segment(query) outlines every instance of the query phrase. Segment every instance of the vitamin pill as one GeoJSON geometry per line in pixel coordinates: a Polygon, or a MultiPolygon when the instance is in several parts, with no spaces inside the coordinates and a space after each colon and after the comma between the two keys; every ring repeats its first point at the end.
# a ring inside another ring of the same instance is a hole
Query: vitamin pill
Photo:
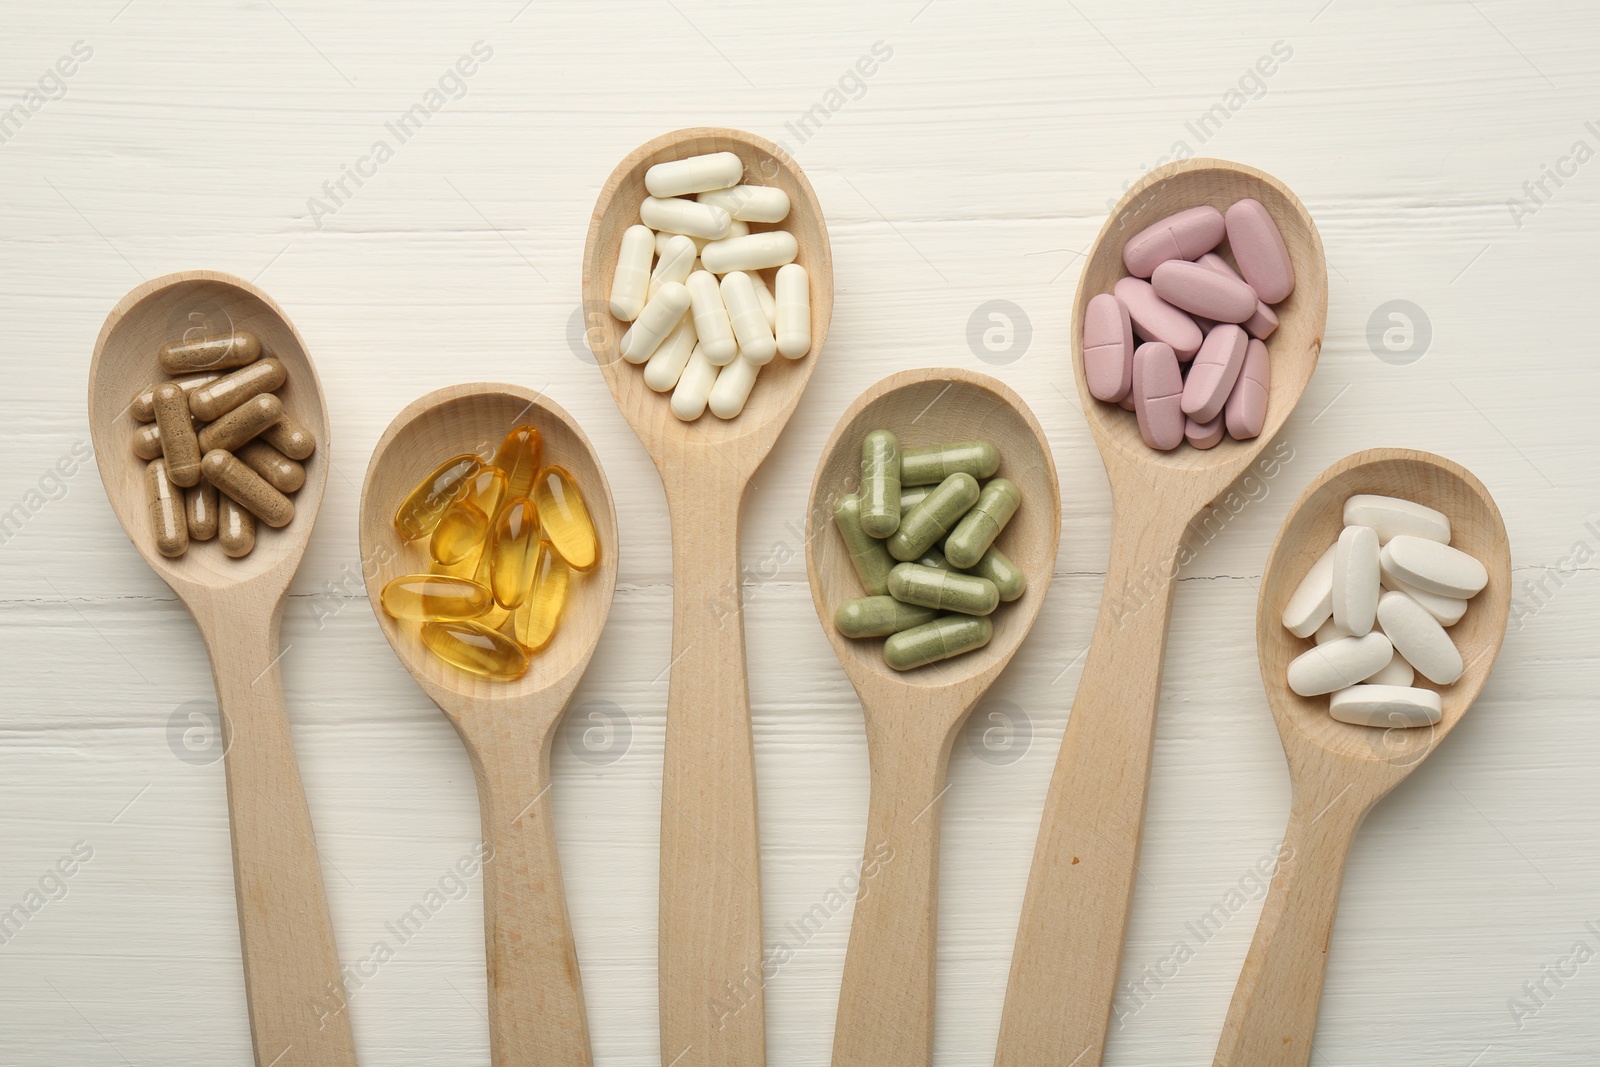
{"type": "MultiPolygon", "coordinates": [[[[166,383],[157,383],[141,391],[132,398],[128,407],[128,411],[136,421],[143,423],[154,422],[154,393],[159,384],[166,383]]],[[[176,384],[187,393],[191,392],[218,379],[220,375],[216,373],[204,373],[172,379],[170,384],[176,384]]]]}
{"type": "Polygon", "coordinates": [[[1421,590],[1391,576],[1383,577],[1384,588],[1404,593],[1423,607],[1443,626],[1447,628],[1456,624],[1464,615],[1468,606],[1468,600],[1442,596],[1421,590]]]}
{"type": "Polygon", "coordinates": [[[901,493],[900,504],[902,514],[908,511],[927,496],[933,489],[934,485],[924,485],[906,488],[903,484],[901,493]]]}
{"type": "Polygon", "coordinates": [[[179,375],[208,370],[224,370],[252,363],[261,356],[262,346],[256,335],[245,330],[206,336],[197,340],[171,343],[162,346],[158,354],[158,362],[162,370],[170,374],[179,375]]]}
{"type": "Polygon", "coordinates": [[[649,276],[649,296],[653,297],[660,286],[670,282],[684,283],[692,271],[698,255],[698,249],[691,237],[674,234],[667,243],[654,269],[649,276]]]}
{"type": "MultiPolygon", "coordinates": [[[[511,430],[497,448],[492,465],[505,473],[506,484],[502,500],[517,497],[531,497],[534,482],[543,465],[542,437],[538,429],[531,425],[522,425],[511,430]]],[[[475,476],[479,471],[473,470],[467,478],[475,476]]]]}
{"type": "Polygon", "coordinates": [[[732,328],[721,290],[716,278],[709,271],[699,270],[691,274],[686,284],[691,297],[694,323],[699,345],[706,359],[714,366],[724,366],[738,354],[738,342],[732,328]]]}
{"type": "Polygon", "coordinates": [[[1267,209],[1258,200],[1247,198],[1234,203],[1225,214],[1225,226],[1230,249],[1244,279],[1267,304],[1276,304],[1288,297],[1293,290],[1295,279],[1293,266],[1282,235],[1267,209]]]}
{"type": "Polygon", "coordinates": [[[779,268],[776,274],[776,290],[774,312],[774,326],[778,352],[790,360],[805,356],[811,347],[811,321],[809,279],[805,268],[799,264],[789,263],[779,268]]]}
{"type": "Polygon", "coordinates": [[[743,175],[743,163],[737,155],[727,151],[693,156],[656,164],[647,169],[644,178],[645,187],[654,197],[673,197],[730,187],[737,184],[743,175]]]}
{"type": "Polygon", "coordinates": [[[217,535],[218,527],[219,494],[215,486],[203,479],[197,485],[185,490],[186,527],[191,541],[209,541],[217,535]]]}
{"type": "Polygon", "coordinates": [[[270,357],[250,364],[212,382],[197,388],[188,394],[189,410],[196,419],[206,422],[215,420],[258,394],[273,392],[282,386],[287,379],[286,370],[278,360],[270,357]]]}
{"type": "MultiPolygon", "coordinates": [[[[751,276],[758,302],[766,319],[776,338],[776,299],[771,290],[758,273],[751,276]]],[[[787,266],[802,270],[794,263],[787,266]]],[[[780,272],[787,268],[780,268],[780,272]]]]}
{"type": "Polygon", "coordinates": [[[1363,636],[1341,638],[1309,649],[1291,662],[1287,669],[1287,683],[1293,692],[1306,697],[1321,695],[1357,684],[1383,667],[1390,661],[1394,648],[1386,634],[1373,631],[1363,636]]]}
{"type": "Polygon", "coordinates": [[[651,229],[718,240],[727,236],[732,220],[728,213],[719,207],[680,198],[658,198],[653,196],[645,198],[640,207],[640,219],[651,229]]]}
{"type": "Polygon", "coordinates": [[[189,543],[184,500],[181,489],[171,479],[164,459],[156,458],[146,465],[146,489],[156,548],[161,555],[171,558],[184,555],[189,543]]]}
{"type": "Polygon", "coordinates": [[[536,507],[538,522],[544,536],[574,571],[587,572],[595,566],[599,558],[598,538],[582,495],[570,474],[562,467],[553,465],[544,469],[536,480],[533,499],[536,507]]]}
{"type": "Polygon", "coordinates": [[[480,507],[466,499],[457,499],[446,508],[430,539],[429,552],[434,561],[445,566],[452,566],[465,560],[483,545],[489,529],[490,519],[480,507]]]}
{"type": "MultiPolygon", "coordinates": [[[[1263,340],[1267,339],[1279,326],[1279,320],[1272,308],[1258,297],[1254,313],[1240,324],[1251,336],[1263,340]]],[[[1197,263],[1216,273],[1245,285],[1248,285],[1219,254],[1212,252],[1200,257],[1197,263]]]]}
{"type": "Polygon", "coordinates": [[[986,579],[954,571],[925,567],[913,562],[898,564],[889,574],[889,595],[900,601],[939,610],[979,616],[991,614],[999,604],[998,591],[994,584],[986,579]]]}
{"type": "Polygon", "coordinates": [[[260,437],[289,458],[302,463],[314,453],[316,445],[315,440],[311,433],[285,412],[279,421],[261,432],[260,437]]]}
{"type": "Polygon", "coordinates": [[[136,428],[134,435],[133,449],[137,457],[144,460],[151,460],[162,454],[159,426],[153,422],[136,428]]]}
{"type": "Polygon", "coordinates": [[[853,566],[866,593],[874,597],[888,592],[888,575],[895,565],[883,541],[874,538],[863,529],[861,523],[861,502],[858,496],[851,495],[841,498],[834,506],[834,519],[853,566]]]}
{"type": "Polygon", "coordinates": [[[1390,591],[1383,594],[1378,603],[1377,617],[1394,648],[1416,671],[1437,684],[1448,684],[1458,680],[1464,667],[1462,657],[1444,628],[1426,609],[1402,592],[1390,591]]]}
{"type": "Polygon", "coordinates": [[[724,419],[731,419],[740,413],[752,390],[761,366],[749,360],[742,354],[720,369],[708,398],[708,405],[715,416],[724,419]]]}
{"type": "Polygon", "coordinates": [[[225,495],[219,498],[219,518],[218,541],[225,554],[231,558],[241,558],[249,554],[255,545],[256,531],[256,520],[250,512],[225,495]]]}
{"type": "Polygon", "coordinates": [[[990,547],[968,571],[972,575],[987,579],[995,585],[1001,602],[1007,603],[1017,600],[1025,593],[1027,586],[1026,576],[1022,569],[996,548],[990,547]]]}
{"type": "Polygon", "coordinates": [[[1137,333],[1146,340],[1164,343],[1171,347],[1180,361],[1186,362],[1194,357],[1204,339],[1200,328],[1189,315],[1167,303],[1158,296],[1150,283],[1136,278],[1122,278],[1113,286],[1113,294],[1127,308],[1137,333]]]}
{"type": "Polygon", "coordinates": [[[768,186],[737,185],[726,189],[702,191],[696,197],[698,202],[711,204],[726,210],[735,221],[767,223],[777,223],[786,218],[790,209],[790,199],[787,193],[776,187],[768,186]]]}
{"type": "Polygon", "coordinates": [[[1397,650],[1392,655],[1389,663],[1374,674],[1364,680],[1365,684],[1410,687],[1415,679],[1415,671],[1397,650]]]}
{"type": "Polygon", "coordinates": [[[513,609],[520,605],[531,587],[539,541],[539,518],[532,501],[525,498],[514,498],[506,503],[495,523],[488,550],[490,558],[490,586],[497,604],[504,608],[513,609]]]}
{"type": "Polygon", "coordinates": [[[1371,494],[1358,494],[1346,499],[1343,512],[1345,524],[1368,526],[1375,530],[1382,544],[1399,535],[1411,535],[1447,545],[1451,537],[1451,524],[1447,516],[1432,508],[1405,499],[1371,494]]]}
{"type": "Polygon", "coordinates": [[[885,643],[884,656],[886,663],[893,669],[902,671],[944,660],[985,646],[993,636],[993,622],[988,618],[964,616],[945,616],[928,623],[891,635],[885,643]]]}
{"type": "Polygon", "coordinates": [[[690,307],[690,293],[684,285],[677,283],[666,283],[659,288],[621,339],[620,351],[624,359],[636,364],[645,362],[678,324],[690,307]]]}
{"type": "Polygon", "coordinates": [[[1229,434],[1236,440],[1246,440],[1259,436],[1265,425],[1270,387],[1270,367],[1267,348],[1262,341],[1253,339],[1248,342],[1243,363],[1233,390],[1229,394],[1224,408],[1225,422],[1229,434]]]}
{"type": "Polygon", "coordinates": [[[936,543],[943,540],[978,499],[980,492],[977,481],[969,474],[958,471],[947,478],[908,513],[903,515],[899,526],[886,543],[890,555],[903,562],[917,559],[936,543]]]}
{"type": "Polygon", "coordinates": [[[892,432],[885,430],[873,430],[864,437],[861,449],[861,526],[870,535],[880,539],[890,537],[901,524],[900,506],[901,460],[898,440],[892,432]]]}
{"type": "Polygon", "coordinates": [[[1182,408],[1183,380],[1176,355],[1168,344],[1152,341],[1139,346],[1135,353],[1131,394],[1135,403],[1135,412],[1141,437],[1150,448],[1166,451],[1175,448],[1183,442],[1186,422],[1182,408]]]}
{"type": "Polygon", "coordinates": [[[1260,301],[1254,290],[1245,282],[1214,271],[1207,266],[1183,260],[1169,260],[1159,265],[1152,275],[1151,284],[1156,294],[1169,304],[1193,315],[1200,316],[1218,323],[1242,323],[1253,316],[1260,301]]]}
{"type": "Polygon", "coordinates": [[[849,600],[840,605],[835,614],[835,625],[842,635],[852,638],[883,637],[933,621],[939,615],[935,610],[901,602],[890,596],[884,595],[849,600]]]}
{"type": "Polygon", "coordinates": [[[566,563],[547,541],[539,545],[531,587],[515,614],[514,631],[517,641],[531,652],[541,651],[552,640],[558,628],[570,586],[570,571],[566,563]]]}
{"type": "Polygon", "coordinates": [[[1222,241],[1226,229],[1223,215],[1213,206],[1197,206],[1167,217],[1142,230],[1124,245],[1123,258],[1128,271],[1137,278],[1149,278],[1161,263],[1174,259],[1194,260],[1214,248],[1222,241]]]}
{"type": "Polygon", "coordinates": [[[692,315],[685,315],[647,361],[644,372],[644,379],[648,387],[657,392],[667,392],[675,386],[695,348],[698,338],[692,315]]]}
{"type": "Polygon", "coordinates": [[[774,267],[780,267],[793,261],[798,253],[798,245],[794,235],[782,229],[711,241],[701,249],[701,262],[706,270],[718,275],[733,271],[754,271],[774,267]]]}
{"type": "Polygon", "coordinates": [[[705,356],[704,341],[696,345],[673,390],[669,406],[676,417],[684,421],[693,421],[703,414],[718,375],[718,367],[705,356]]]}
{"type": "Polygon", "coordinates": [[[655,249],[655,236],[649,227],[636,224],[625,230],[619,244],[618,260],[613,276],[608,309],[616,319],[630,322],[635,320],[645,305],[649,290],[652,254],[655,249]]]}
{"type": "Polygon", "coordinates": [[[1384,728],[1410,728],[1437,724],[1443,715],[1440,694],[1432,690],[1401,684],[1359,684],[1341,690],[1330,696],[1330,713],[1335,720],[1357,725],[1384,728]]]}
{"type": "Polygon", "coordinates": [[[1456,599],[1469,599],[1483,589],[1489,579],[1484,565],[1471,555],[1441,543],[1413,535],[1402,534],[1391,538],[1380,551],[1380,566],[1384,575],[1424,591],[1456,599]]]}
{"type": "Polygon", "coordinates": [[[1208,423],[1197,423],[1192,416],[1185,416],[1185,438],[1191,446],[1201,450],[1206,450],[1216,446],[1222,440],[1225,430],[1225,417],[1220,414],[1208,423]]]}
{"type": "Polygon", "coordinates": [[[1331,587],[1331,610],[1334,623],[1352,636],[1362,636],[1372,629],[1379,596],[1378,537],[1373,529],[1363,526],[1346,526],[1335,543],[1331,587]]]}
{"type": "Polygon", "coordinates": [[[992,442],[980,439],[968,441],[924,446],[901,450],[901,486],[937,485],[953,474],[963,472],[978,480],[992,476],[1000,465],[1000,452],[992,442]]]}
{"type": "MultiPolygon", "coordinates": [[[[497,466],[490,466],[481,469],[467,480],[459,499],[474,504],[492,521],[498,515],[502,501],[507,499],[508,478],[505,471],[497,466]]],[[[517,429],[526,429],[538,433],[531,426],[517,429]]]]}
{"type": "Polygon", "coordinates": [[[262,477],[277,490],[286,494],[296,492],[305,483],[305,468],[299,463],[290,459],[264,441],[256,438],[234,450],[234,455],[262,477]]]}
{"type": "Polygon", "coordinates": [[[1336,545],[1330,547],[1316,560],[1292,595],[1282,614],[1283,625],[1296,637],[1309,638],[1332,615],[1332,583],[1336,545]]]}
{"type": "Polygon", "coordinates": [[[1103,293],[1092,297],[1086,308],[1082,338],[1085,381],[1091,394],[1098,399],[1114,403],[1123,399],[1130,392],[1134,344],[1131,318],[1125,305],[1112,294],[1103,293]]]}
{"type": "Polygon", "coordinates": [[[217,450],[232,451],[256,437],[260,432],[280,419],[282,415],[281,401],[274,395],[269,393],[257,395],[208,425],[199,433],[199,449],[206,453],[217,450]]]}
{"type": "Polygon", "coordinates": [[[424,645],[437,656],[454,666],[491,679],[510,680],[526,674],[530,661],[530,652],[512,639],[474,619],[432,621],[424,623],[421,632],[424,645]]]}
{"type": "Polygon", "coordinates": [[[1183,386],[1181,406],[1183,412],[1201,423],[1208,423],[1224,412],[1226,401],[1233,391],[1243,367],[1250,338],[1237,324],[1219,324],[1211,329],[1191,365],[1183,386]]]}
{"type": "Polygon", "coordinates": [[[286,526],[294,518],[294,506],[292,502],[229,452],[219,449],[207,452],[202,461],[202,473],[222,492],[246,508],[267,525],[276,528],[286,526]]]}
{"type": "Polygon", "coordinates": [[[772,331],[755,293],[755,283],[750,275],[741,271],[731,271],[721,279],[720,291],[739,349],[740,356],[759,367],[771,361],[776,353],[776,344],[772,331]]]}
{"type": "Polygon", "coordinates": [[[975,504],[961,519],[944,543],[944,555],[951,565],[962,570],[974,567],[982,558],[1019,508],[1021,500],[1020,491],[1014,483],[1004,478],[994,478],[984,485],[975,504]]]}
{"type": "Polygon", "coordinates": [[[682,236],[687,237],[696,247],[697,257],[699,249],[708,243],[708,239],[665,232],[661,232],[654,235],[654,250],[657,257],[663,256],[668,245],[675,237],[682,236]]]}
{"type": "Polygon", "coordinates": [[[491,591],[490,605],[483,615],[477,617],[476,621],[491,629],[500,630],[507,619],[512,617],[512,609],[503,607],[493,600],[492,560],[493,556],[486,543],[484,547],[477,555],[477,566],[472,575],[473,580],[491,591]]]}
{"type": "Polygon", "coordinates": [[[177,384],[165,383],[155,390],[154,410],[167,477],[176,485],[186,487],[195,485],[200,477],[201,448],[194,429],[187,402],[187,395],[177,384]]]}
{"type": "Polygon", "coordinates": [[[470,579],[431,574],[408,574],[391,579],[383,588],[380,599],[384,611],[392,618],[403,621],[425,621],[466,619],[481,616],[490,605],[490,590],[470,579]]]}

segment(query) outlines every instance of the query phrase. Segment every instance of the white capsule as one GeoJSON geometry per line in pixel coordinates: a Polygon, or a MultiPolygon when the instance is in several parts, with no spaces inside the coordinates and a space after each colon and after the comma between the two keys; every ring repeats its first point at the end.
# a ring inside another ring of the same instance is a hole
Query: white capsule
{"type": "Polygon", "coordinates": [[[677,236],[687,236],[694,243],[697,253],[705,244],[709,243],[709,239],[690,235],[682,235],[664,231],[655,234],[655,253],[657,257],[663,256],[669,243],[677,236]]]}
{"type": "Polygon", "coordinates": [[[711,241],[701,250],[701,257],[706,269],[718,275],[732,271],[752,271],[781,266],[794,260],[798,251],[797,241],[789,231],[776,230],[711,241]]]}
{"type": "Polygon", "coordinates": [[[1432,690],[1392,684],[1361,684],[1337,691],[1330,699],[1330,713],[1336,720],[1352,724],[1382,728],[1409,728],[1434,725],[1443,717],[1440,695],[1432,690]]]}
{"type": "Polygon", "coordinates": [[[713,414],[722,419],[730,419],[738,415],[744,406],[761,368],[741,355],[721,369],[709,397],[709,406],[713,414]]]}
{"type": "Polygon", "coordinates": [[[687,287],[678,283],[667,283],[661,287],[640,313],[638,318],[622,338],[620,347],[622,356],[631,363],[643,363],[651,356],[688,311],[691,302],[687,287]]]}
{"type": "Polygon", "coordinates": [[[647,300],[650,279],[651,261],[655,238],[650,229],[642,225],[632,225],[625,231],[619,244],[619,252],[610,295],[609,306],[612,315],[622,321],[632,321],[639,315],[647,300]]]}
{"type": "Polygon", "coordinates": [[[1394,647],[1385,633],[1371,632],[1363,636],[1342,638],[1311,648],[1289,663],[1286,674],[1290,689],[1301,696],[1310,697],[1332,692],[1359,683],[1385,666],[1392,657],[1394,647]]]}
{"type": "Polygon", "coordinates": [[[718,368],[706,359],[701,345],[696,345],[672,393],[670,407],[674,415],[684,421],[693,421],[703,414],[718,374],[718,368]]]}
{"type": "Polygon", "coordinates": [[[707,271],[699,270],[691,273],[686,284],[692,300],[694,322],[700,348],[713,366],[719,367],[731,362],[738,352],[738,344],[731,326],[717,279],[707,271]]]}
{"type": "Polygon", "coordinates": [[[1335,545],[1330,547],[1312,566],[1291,597],[1282,614],[1283,625],[1297,637],[1308,638],[1332,615],[1332,579],[1335,545]]]}
{"type": "Polygon", "coordinates": [[[1340,534],[1335,547],[1331,592],[1332,619],[1353,636],[1360,636],[1371,630],[1380,590],[1378,561],[1379,549],[1378,536],[1374,530],[1365,526],[1347,526],[1340,534]]]}
{"type": "Polygon", "coordinates": [[[718,240],[727,236],[732,223],[730,216],[720,208],[681,198],[665,198],[647,197],[640,205],[640,218],[651,229],[718,240]]]}
{"type": "Polygon", "coordinates": [[[1362,525],[1372,527],[1377,533],[1381,543],[1386,543],[1397,535],[1412,535],[1447,544],[1451,536],[1451,526],[1448,517],[1439,511],[1405,499],[1371,494],[1360,494],[1348,498],[1344,507],[1344,521],[1346,525],[1362,525]]]}
{"type": "Polygon", "coordinates": [[[739,185],[729,188],[702,192],[697,195],[697,200],[702,203],[710,203],[723,208],[736,220],[748,222],[775,223],[784,220],[790,209],[790,197],[781,189],[770,186],[739,185]]]}
{"type": "Polygon", "coordinates": [[[1424,591],[1457,599],[1469,599],[1483,589],[1488,579],[1486,568],[1480,561],[1464,552],[1432,540],[1412,535],[1397,535],[1384,545],[1380,554],[1381,573],[1424,591]]]}
{"type": "Polygon", "coordinates": [[[649,278],[649,296],[653,297],[660,286],[668,282],[684,283],[692,270],[699,251],[691,237],[673,234],[649,278]]]}
{"type": "Polygon", "coordinates": [[[1416,671],[1437,684],[1448,684],[1458,680],[1464,668],[1463,660],[1450,637],[1436,619],[1423,607],[1404,593],[1392,591],[1383,594],[1378,606],[1378,616],[1384,626],[1384,632],[1395,648],[1416,671]]]}
{"type": "Polygon", "coordinates": [[[796,359],[806,355],[811,345],[811,322],[809,280],[806,270],[802,265],[790,263],[780,268],[776,274],[777,319],[775,329],[778,351],[787,358],[796,359]]]}
{"type": "Polygon", "coordinates": [[[1424,607],[1443,626],[1447,628],[1456,624],[1464,615],[1469,604],[1467,600],[1441,596],[1421,590],[1391,576],[1385,576],[1383,583],[1385,588],[1404,593],[1424,607]]]}
{"type": "Polygon", "coordinates": [[[644,380],[648,387],[657,392],[666,392],[674,388],[692,353],[697,340],[692,316],[685,315],[671,333],[664,339],[644,367],[644,380]]]}
{"type": "Polygon", "coordinates": [[[772,291],[758,273],[750,275],[755,287],[756,295],[769,326],[775,330],[776,318],[776,301],[772,291]]]}
{"type": "Polygon", "coordinates": [[[721,279],[721,294],[733,331],[738,342],[741,357],[759,367],[768,363],[776,353],[776,346],[772,331],[763,313],[750,275],[736,270],[721,279]]]}
{"type": "Polygon", "coordinates": [[[694,156],[656,164],[647,169],[644,180],[647,189],[654,197],[674,197],[716,189],[723,189],[736,185],[743,176],[743,162],[733,152],[719,152],[694,156]]]}
{"type": "Polygon", "coordinates": [[[1364,680],[1366,684],[1400,686],[1410,687],[1415,679],[1415,671],[1399,652],[1395,651],[1387,665],[1364,680]]]}

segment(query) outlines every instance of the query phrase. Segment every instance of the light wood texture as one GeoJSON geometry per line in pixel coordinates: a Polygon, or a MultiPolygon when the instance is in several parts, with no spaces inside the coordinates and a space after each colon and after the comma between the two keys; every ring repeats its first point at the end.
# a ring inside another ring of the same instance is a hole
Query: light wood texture
{"type": "Polygon", "coordinates": [[[898,372],[873,385],[846,410],[824,448],[811,489],[806,528],[807,571],[820,623],[862,702],[871,772],[867,835],[834,1035],[834,1067],[911,1067],[933,1062],[940,819],[950,750],[969,714],[1016,653],[1037,617],[1049,587],[1060,535],[1060,488],[1045,432],[1020,396],[995,378],[948,367],[898,372]],[[995,442],[1003,458],[997,475],[1017,483],[1024,503],[995,543],[1028,577],[1024,596],[995,610],[995,633],[986,647],[903,673],[892,670],[882,659],[882,639],[852,640],[837,633],[833,614],[845,600],[866,595],[833,522],[834,504],[860,488],[861,439],[875,428],[894,431],[902,449],[981,438],[995,442]]]}
{"type": "Polygon", "coordinates": [[[1383,448],[1359,452],[1334,464],[1308,486],[1288,516],[1269,557],[1263,577],[1256,622],[1262,679],[1289,765],[1292,788],[1291,813],[1278,864],[1228,1015],[1215,1060],[1218,1067],[1302,1067],[1309,1062],[1340,888],[1352,839],[1373,806],[1419,766],[1456,727],[1487,681],[1504,638],[1511,595],[1511,549],[1498,508],[1481,482],[1458,464],[1423,451],[1383,448]],[[1327,713],[1327,697],[1302,698],[1287,687],[1287,663],[1313,645],[1282,627],[1282,609],[1311,565],[1343,529],[1343,503],[1354,494],[1393,495],[1437,509],[1452,519],[1452,545],[1483,562],[1490,580],[1449,633],[1465,661],[1460,679],[1442,687],[1419,678],[1415,684],[1441,693],[1442,719],[1434,727],[1384,730],[1338,722],[1327,713]]]}
{"type": "Polygon", "coordinates": [[[765,139],[727,128],[699,128],[665,134],[639,147],[616,166],[597,199],[584,252],[583,299],[587,339],[619,408],[658,467],[666,493],[672,534],[673,636],[661,796],[659,975],[662,1062],[680,1067],[760,1067],[766,1061],[759,834],[744,641],[743,594],[739,550],[740,510],[747,485],[774,445],[822,356],[832,312],[833,272],[825,220],[812,186],[787,154],[765,139]],[[731,421],[707,415],[690,424],[672,416],[667,396],[647,389],[640,368],[621,360],[617,346],[627,325],[611,317],[607,302],[621,234],[638,220],[645,170],[656,162],[727,150],[744,159],[747,181],[778,186],[791,197],[791,214],[779,225],[793,233],[811,283],[812,350],[800,360],[775,359],[764,367],[744,410],[731,421]]]}
{"type": "Polygon", "coordinates": [[[1087,258],[1072,313],[1072,357],[1080,401],[1110,478],[1113,496],[1111,550],[1097,623],[1047,797],[1016,941],[995,1062],[1000,1067],[1035,1067],[1046,1062],[1095,1067],[1101,1062],[1137,870],[1169,618],[1184,536],[1191,520],[1247,470],[1288,419],[1316,367],[1327,310],[1327,276],[1321,240],[1305,206],[1279,181],[1252,167],[1211,159],[1194,159],[1157,168],[1135,185],[1111,213],[1087,258]],[[1281,325],[1269,341],[1272,370],[1267,423],[1260,437],[1245,441],[1227,439],[1212,449],[1158,452],[1144,445],[1131,412],[1092,399],[1083,375],[1082,324],[1087,302],[1123,277],[1122,247],[1131,236],[1170,213],[1208,203],[1223,210],[1245,196],[1263,202],[1284,236],[1296,273],[1296,289],[1276,308],[1281,325]]]}
{"type": "Polygon", "coordinates": [[[348,1014],[324,1011],[326,992],[340,983],[339,965],[311,819],[293,748],[279,669],[279,630],[288,586],[303,556],[323,496],[330,446],[328,421],[315,368],[295,328],[268,295],[242,279],[212,271],[189,271],[154,279],[128,293],[107,316],[95,346],[89,376],[89,422],[106,494],[127,535],[152,569],[172,588],[194,617],[210,658],[221,716],[240,941],[254,1053],[258,1067],[356,1063],[348,1014]],[[137,424],[128,410],[129,398],[167,376],[155,365],[158,348],[194,329],[208,333],[251,330],[287,370],[288,380],[278,393],[286,412],[317,435],[317,450],[306,462],[306,482],[294,497],[296,516],[280,530],[258,523],[256,547],[249,556],[231,560],[213,543],[192,543],[185,555],[168,559],[156,551],[145,487],[145,465],[130,448],[137,424]]]}
{"type": "Polygon", "coordinates": [[[612,602],[618,565],[617,523],[609,485],[588,438],[566,412],[548,398],[523,387],[501,384],[449,386],[420,398],[396,416],[374,450],[362,491],[360,533],[369,602],[395,653],[461,736],[477,779],[483,836],[484,924],[488,974],[491,1059],[495,1067],[585,1067],[592,1062],[582,983],[555,843],[550,749],[556,728],[600,638],[612,602]],[[510,682],[485,679],[442,662],[422,644],[418,626],[389,618],[378,603],[383,586],[394,576],[428,571],[428,540],[403,541],[391,522],[396,507],[424,476],[451,455],[475,451],[487,462],[510,429],[525,424],[537,427],[543,439],[543,463],[567,468],[583,494],[601,546],[598,565],[589,573],[574,573],[560,625],[552,641],[534,657],[526,675],[510,682]]]}

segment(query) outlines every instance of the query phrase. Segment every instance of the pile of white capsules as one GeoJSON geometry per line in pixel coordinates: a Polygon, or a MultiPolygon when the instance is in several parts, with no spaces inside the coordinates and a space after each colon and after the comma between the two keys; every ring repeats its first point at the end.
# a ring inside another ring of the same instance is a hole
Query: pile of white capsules
{"type": "Polygon", "coordinates": [[[1288,686],[1305,698],[1330,693],[1330,715],[1340,721],[1379,728],[1435,725],[1441,718],[1440,692],[1414,685],[1417,675],[1442,687],[1458,680],[1464,663],[1447,630],[1464,616],[1470,599],[1487,585],[1487,570],[1480,560],[1452,546],[1450,518],[1436,510],[1401,498],[1358,494],[1345,501],[1343,530],[1335,544],[1314,563],[1283,611],[1283,625],[1299,638],[1314,638],[1316,645],[1293,660],[1286,669],[1288,686]]]}
{"type": "Polygon", "coordinates": [[[809,278],[804,267],[793,262],[799,249],[794,235],[783,229],[752,231],[750,224],[782,223],[790,211],[790,197],[779,187],[741,184],[744,163],[732,152],[717,152],[656,164],[645,172],[646,197],[640,207],[641,222],[623,233],[609,300],[610,313],[631,325],[619,345],[624,359],[644,366],[644,382],[656,392],[671,392],[670,410],[682,421],[698,420],[708,406],[716,417],[730,420],[741,412],[761,368],[780,353],[791,360],[804,356],[811,347],[809,278]],[[758,272],[775,268],[775,294],[758,272]]]}

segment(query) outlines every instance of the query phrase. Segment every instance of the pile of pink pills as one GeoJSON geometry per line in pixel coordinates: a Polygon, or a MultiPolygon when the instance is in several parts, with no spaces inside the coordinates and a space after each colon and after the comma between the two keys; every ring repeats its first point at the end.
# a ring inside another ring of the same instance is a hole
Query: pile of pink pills
{"type": "Polygon", "coordinates": [[[1234,202],[1225,213],[1210,205],[1190,208],[1163,219],[1138,233],[1122,249],[1128,275],[1087,303],[1083,333],[1084,369],[1089,392],[1097,399],[1135,412],[1142,440],[1153,449],[1168,451],[1187,441],[1195,448],[1210,449],[1227,434],[1238,441],[1259,436],[1265,423],[1271,377],[1266,341],[1280,324],[1272,306],[1288,298],[1295,285],[1293,265],[1281,233],[1264,204],[1249,198],[1234,202]],[[1238,270],[1216,251],[1225,239],[1238,270]]]}

